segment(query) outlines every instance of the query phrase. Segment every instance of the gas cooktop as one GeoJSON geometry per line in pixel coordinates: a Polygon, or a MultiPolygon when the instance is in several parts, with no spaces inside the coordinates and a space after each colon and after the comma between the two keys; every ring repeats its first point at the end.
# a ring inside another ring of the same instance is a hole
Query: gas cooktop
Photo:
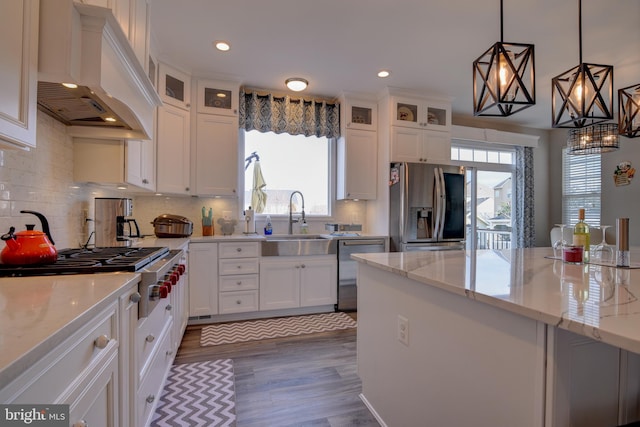
{"type": "Polygon", "coordinates": [[[38,265],[17,266],[0,264],[0,277],[38,276],[43,275],[74,274],[89,274],[103,272],[114,272],[118,271],[133,272],[138,271],[170,251],[167,247],[103,247],[105,248],[81,249],[65,249],[58,251],[58,257],[55,263],[38,265]]]}

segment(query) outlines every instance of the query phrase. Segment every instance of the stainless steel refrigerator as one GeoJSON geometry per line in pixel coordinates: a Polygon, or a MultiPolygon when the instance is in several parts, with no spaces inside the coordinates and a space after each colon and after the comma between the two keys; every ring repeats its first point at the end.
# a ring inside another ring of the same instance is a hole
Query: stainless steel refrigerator
{"type": "Polygon", "coordinates": [[[390,251],[398,252],[403,251],[457,249],[464,249],[466,224],[465,203],[465,179],[464,168],[459,166],[413,163],[392,163],[390,173],[390,227],[390,251]]]}

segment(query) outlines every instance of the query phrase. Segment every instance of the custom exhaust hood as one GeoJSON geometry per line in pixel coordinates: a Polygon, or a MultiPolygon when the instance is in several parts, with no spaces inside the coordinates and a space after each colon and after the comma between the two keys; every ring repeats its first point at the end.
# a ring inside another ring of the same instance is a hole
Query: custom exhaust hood
{"type": "Polygon", "coordinates": [[[70,0],[47,0],[40,2],[39,60],[38,77],[38,105],[39,109],[67,125],[67,134],[76,137],[108,139],[153,139],[153,122],[155,107],[161,105],[161,100],[135,54],[124,33],[110,10],[106,8],[76,3],[70,0]],[[68,88],[69,84],[75,84],[77,88],[68,88]]]}

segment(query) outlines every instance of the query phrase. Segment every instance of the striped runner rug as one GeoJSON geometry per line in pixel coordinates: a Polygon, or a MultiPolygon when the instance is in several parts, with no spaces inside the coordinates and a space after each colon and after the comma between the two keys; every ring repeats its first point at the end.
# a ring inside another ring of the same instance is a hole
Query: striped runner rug
{"type": "Polygon", "coordinates": [[[172,366],[159,403],[150,426],[155,427],[232,427],[236,426],[235,401],[235,393],[233,363],[231,359],[220,360],[174,365],[172,366]]]}
{"type": "Polygon", "coordinates": [[[358,325],[348,314],[342,312],[286,317],[208,325],[202,328],[200,346],[209,346],[291,336],[310,334],[314,333],[354,328],[358,325]]]}

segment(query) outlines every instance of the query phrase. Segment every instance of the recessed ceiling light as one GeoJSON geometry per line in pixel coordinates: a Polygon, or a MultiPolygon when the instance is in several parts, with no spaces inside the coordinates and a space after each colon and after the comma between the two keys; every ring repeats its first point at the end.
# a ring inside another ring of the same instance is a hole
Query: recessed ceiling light
{"type": "Polygon", "coordinates": [[[78,87],[77,84],[71,83],[62,83],[63,86],[71,89],[74,89],[78,87]]]}
{"type": "Polygon", "coordinates": [[[116,119],[112,117],[105,117],[105,119],[104,120],[108,122],[116,122],[116,119]]]}
{"type": "Polygon", "coordinates": [[[226,52],[226,51],[230,50],[230,45],[228,42],[222,41],[216,41],[215,40],[214,45],[218,50],[226,52]]]}
{"type": "Polygon", "coordinates": [[[308,81],[302,78],[296,77],[294,78],[290,78],[285,81],[286,86],[291,90],[296,92],[305,90],[306,89],[308,85],[308,81]]]}
{"type": "Polygon", "coordinates": [[[390,75],[390,71],[386,70],[380,70],[377,74],[377,76],[381,78],[385,78],[389,76],[390,75]]]}

